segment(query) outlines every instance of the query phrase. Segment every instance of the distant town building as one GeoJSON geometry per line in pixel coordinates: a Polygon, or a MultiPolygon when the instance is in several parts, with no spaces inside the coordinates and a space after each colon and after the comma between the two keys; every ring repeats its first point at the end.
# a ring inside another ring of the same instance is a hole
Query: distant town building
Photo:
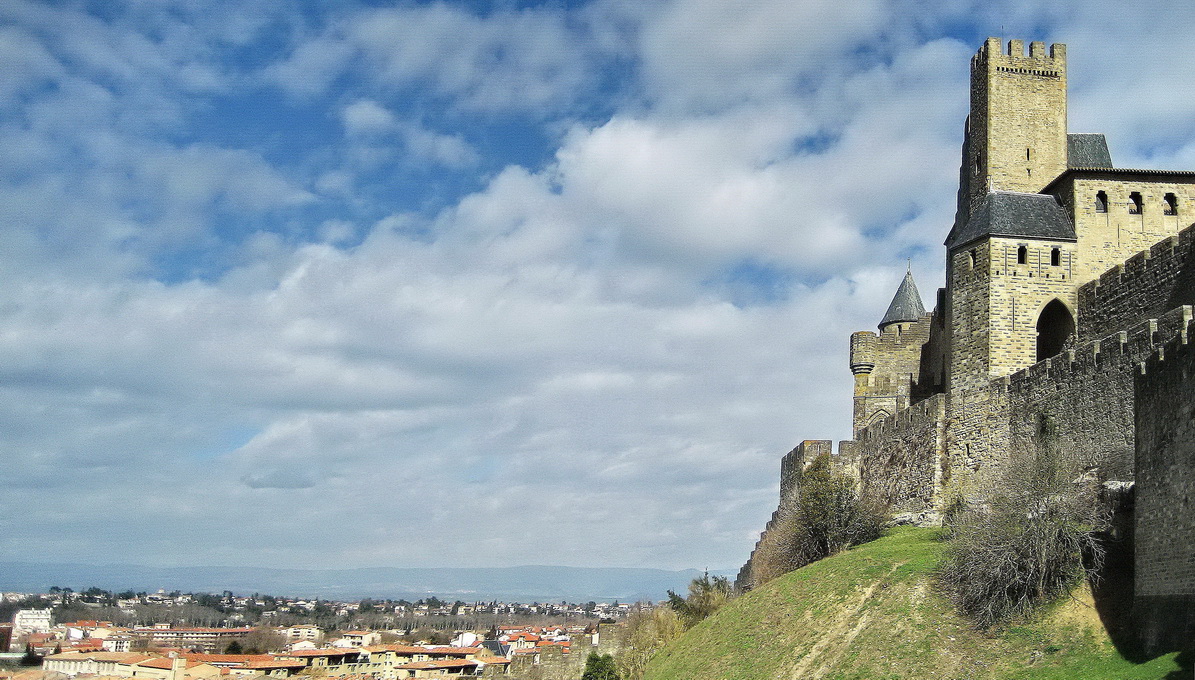
{"type": "Polygon", "coordinates": [[[52,609],[23,609],[17,611],[13,620],[13,626],[16,630],[28,632],[46,632],[52,628],[52,609]]]}

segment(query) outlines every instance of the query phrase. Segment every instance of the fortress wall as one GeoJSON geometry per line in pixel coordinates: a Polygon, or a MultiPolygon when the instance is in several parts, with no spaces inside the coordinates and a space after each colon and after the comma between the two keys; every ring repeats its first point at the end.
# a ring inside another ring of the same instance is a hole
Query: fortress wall
{"type": "Polygon", "coordinates": [[[1193,328],[1188,333],[1173,340],[1153,356],[1135,378],[1137,402],[1135,412],[1137,461],[1136,478],[1134,620],[1148,649],[1153,652],[1195,648],[1195,349],[1187,341],[1193,328]]]}
{"type": "Polygon", "coordinates": [[[1119,265],[1131,256],[1177,233],[1191,222],[1190,212],[1195,203],[1195,188],[1188,179],[1169,175],[1145,175],[1130,179],[1123,170],[1104,173],[1086,173],[1062,182],[1059,191],[1074,217],[1081,255],[1075,279],[1079,284],[1094,281],[1110,268],[1119,265]],[[1131,192],[1137,192],[1143,200],[1142,211],[1135,214],[1128,211],[1131,192]],[[1177,214],[1167,215],[1163,201],[1166,194],[1173,194],[1177,203],[1177,214]],[[1096,193],[1104,191],[1107,200],[1106,211],[1096,211],[1096,193]]]}
{"type": "Polygon", "coordinates": [[[1149,318],[1155,318],[1178,306],[1195,304],[1195,227],[1189,227],[1176,235],[1159,242],[1149,249],[1138,253],[1120,265],[1112,268],[1095,280],[1081,287],[1078,292],[1078,338],[1081,342],[1100,338],[1149,318]]]}
{"type": "Polygon", "coordinates": [[[860,487],[863,494],[871,494],[890,504],[894,513],[923,513],[935,510],[935,499],[941,475],[945,435],[945,395],[937,394],[861,431],[851,449],[858,460],[860,487]]]}
{"type": "Polygon", "coordinates": [[[790,537],[800,491],[800,477],[805,465],[819,455],[832,453],[832,442],[828,440],[805,440],[782,458],[781,465],[781,491],[778,507],[772,514],[746,562],[735,578],[735,587],[742,591],[749,590],[787,571],[790,560],[790,537]]]}
{"type": "Polygon", "coordinates": [[[1192,308],[1188,306],[1173,310],[1157,319],[1148,319],[1132,327],[1038,363],[994,384],[994,389],[1005,392],[1009,418],[1007,450],[1026,449],[1038,445],[1038,432],[1044,417],[1054,424],[1058,443],[1087,467],[1098,467],[1107,479],[1133,480],[1134,466],[1134,406],[1136,402],[1134,378],[1140,367],[1162,344],[1176,337],[1185,337],[1186,329],[1192,318],[1192,308]]]}
{"type": "Polygon", "coordinates": [[[1038,430],[1044,417],[1053,423],[1059,443],[1088,466],[1098,467],[1108,479],[1132,479],[1134,462],[1134,392],[1133,377],[1139,366],[1165,341],[1183,334],[1192,316],[1192,307],[1180,307],[1156,319],[1148,319],[1133,327],[1081,345],[1076,348],[990,383],[989,388],[950,395],[945,446],[947,461],[941,485],[969,497],[982,494],[984,485],[995,482],[1009,452],[1038,446],[1038,430]]]}

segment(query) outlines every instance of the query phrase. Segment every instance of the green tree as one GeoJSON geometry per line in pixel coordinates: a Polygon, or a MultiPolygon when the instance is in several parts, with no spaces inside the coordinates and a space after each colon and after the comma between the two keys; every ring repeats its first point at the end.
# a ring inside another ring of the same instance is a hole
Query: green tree
{"type": "Polygon", "coordinates": [[[716,611],[733,597],[733,588],[726,577],[716,576],[712,577],[706,572],[702,577],[694,579],[690,583],[688,596],[683,598],[671,590],[667,591],[669,599],[669,605],[680,617],[686,628],[691,627],[716,611]]]}
{"type": "Polygon", "coordinates": [[[618,672],[613,656],[609,654],[598,654],[592,651],[587,658],[585,668],[581,680],[620,680],[618,672]]]}
{"type": "Polygon", "coordinates": [[[799,494],[797,506],[797,559],[801,566],[834,554],[850,546],[876,539],[881,534],[887,519],[887,508],[858,494],[854,480],[834,470],[829,455],[821,454],[802,471],[799,483],[799,494]]]}
{"type": "Polygon", "coordinates": [[[239,641],[233,639],[227,646],[224,651],[225,654],[243,654],[243,648],[239,641]]]}
{"type": "Polygon", "coordinates": [[[25,652],[19,661],[19,665],[28,667],[35,666],[40,666],[42,663],[42,657],[35,652],[32,644],[26,644],[25,652]]]}

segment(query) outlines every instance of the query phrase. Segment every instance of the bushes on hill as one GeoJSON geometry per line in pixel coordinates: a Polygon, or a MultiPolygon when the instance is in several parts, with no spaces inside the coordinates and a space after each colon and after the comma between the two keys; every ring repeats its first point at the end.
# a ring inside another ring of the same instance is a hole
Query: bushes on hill
{"type": "Polygon", "coordinates": [[[624,629],[620,647],[615,659],[619,676],[624,680],[638,680],[642,678],[648,662],[655,653],[684,632],[684,626],[678,614],[669,606],[662,606],[651,609],[637,611],[629,616],[624,629]]]}
{"type": "Polygon", "coordinates": [[[1099,534],[1107,528],[1109,518],[1100,502],[1098,481],[1059,447],[1050,421],[1044,418],[1039,425],[1035,447],[1012,455],[998,481],[985,495],[983,505],[962,506],[951,513],[949,556],[940,574],[960,611],[981,628],[987,628],[1032,612],[1036,608],[1071,590],[1085,574],[1097,572],[1104,556],[1099,534]]]}
{"type": "Polygon", "coordinates": [[[685,628],[691,627],[716,611],[733,598],[733,588],[726,577],[717,576],[711,577],[706,572],[702,577],[693,579],[689,586],[689,593],[687,597],[682,597],[668,589],[669,605],[680,618],[685,628]]]}
{"type": "Polygon", "coordinates": [[[888,508],[877,500],[861,496],[853,479],[833,469],[829,455],[823,453],[805,467],[798,483],[799,493],[797,501],[792,508],[784,508],[761,543],[752,564],[751,586],[757,586],[786,573],[838,552],[850,546],[870,541],[879,537],[888,520],[888,508]]]}
{"type": "Polygon", "coordinates": [[[585,668],[580,680],[620,680],[613,657],[609,654],[599,654],[592,651],[587,658],[585,668]]]}
{"type": "Polygon", "coordinates": [[[828,454],[821,454],[803,471],[800,481],[800,495],[798,501],[796,547],[801,566],[836,553],[850,546],[879,538],[888,519],[888,509],[879,502],[859,495],[853,480],[844,474],[834,471],[828,454]]]}

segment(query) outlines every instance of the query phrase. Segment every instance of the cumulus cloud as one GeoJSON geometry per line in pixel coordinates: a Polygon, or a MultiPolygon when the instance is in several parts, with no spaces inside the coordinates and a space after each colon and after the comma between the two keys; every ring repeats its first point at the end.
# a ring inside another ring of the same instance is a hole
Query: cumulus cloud
{"type": "Polygon", "coordinates": [[[287,2],[233,2],[226,22],[194,2],[122,5],[101,17],[74,6],[5,2],[0,54],[13,56],[0,84],[0,135],[0,281],[0,449],[12,463],[0,482],[0,516],[23,518],[0,531],[0,552],[19,556],[34,536],[52,560],[105,555],[157,564],[242,563],[319,566],[555,563],[734,567],[744,559],[775,501],[779,457],[804,437],[844,438],[849,432],[848,334],[876,324],[910,260],[923,292],[941,282],[941,242],[951,221],[970,55],[983,36],[961,31],[961,17],[1071,44],[1072,120],[1082,130],[1108,132],[1119,163],[1181,163],[1194,158],[1188,101],[1174,94],[1188,78],[1140,22],[1115,23],[1108,8],[949,5],[914,16],[888,3],[756,3],[745,9],[702,0],[642,3],[596,0],[579,7],[496,8],[485,13],[453,3],[326,7],[304,14],[287,2]],[[112,528],[97,536],[91,516],[44,507],[49,492],[104,511],[112,528]],[[533,532],[510,531],[510,517],[541,517],[533,532]],[[1115,105],[1137,78],[1135,106],[1115,105]]]}

